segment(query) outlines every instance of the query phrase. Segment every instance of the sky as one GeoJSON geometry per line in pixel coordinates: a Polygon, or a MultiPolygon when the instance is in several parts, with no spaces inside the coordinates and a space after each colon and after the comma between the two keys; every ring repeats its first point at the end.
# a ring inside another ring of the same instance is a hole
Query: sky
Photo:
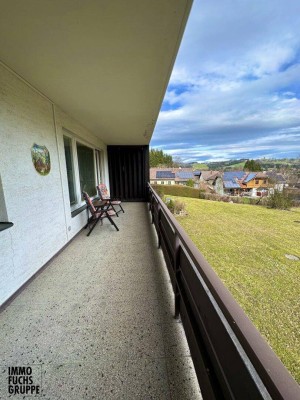
{"type": "Polygon", "coordinates": [[[218,161],[245,158],[300,158],[300,0],[195,0],[193,5],[167,90],[150,145],[186,162],[218,161]]]}

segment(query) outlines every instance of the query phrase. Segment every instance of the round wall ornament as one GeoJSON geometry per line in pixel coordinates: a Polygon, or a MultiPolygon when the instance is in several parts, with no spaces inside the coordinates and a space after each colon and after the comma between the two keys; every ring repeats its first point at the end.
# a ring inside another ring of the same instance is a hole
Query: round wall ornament
{"type": "Polygon", "coordinates": [[[35,143],[34,143],[32,147],[31,148],[32,161],[35,168],[38,173],[42,175],[46,175],[49,174],[51,167],[50,155],[49,151],[46,146],[42,146],[35,143]]]}

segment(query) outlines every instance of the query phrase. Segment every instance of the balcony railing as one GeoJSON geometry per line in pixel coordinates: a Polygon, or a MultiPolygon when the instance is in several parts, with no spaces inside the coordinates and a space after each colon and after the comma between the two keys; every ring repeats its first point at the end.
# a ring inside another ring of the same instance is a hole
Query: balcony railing
{"type": "Polygon", "coordinates": [[[186,334],[202,394],[204,399],[287,399],[291,400],[300,399],[300,388],[282,363],[266,342],[196,247],[157,194],[149,184],[149,201],[152,217],[158,236],[158,245],[162,249],[171,280],[175,296],[175,317],[180,315],[186,334]]]}

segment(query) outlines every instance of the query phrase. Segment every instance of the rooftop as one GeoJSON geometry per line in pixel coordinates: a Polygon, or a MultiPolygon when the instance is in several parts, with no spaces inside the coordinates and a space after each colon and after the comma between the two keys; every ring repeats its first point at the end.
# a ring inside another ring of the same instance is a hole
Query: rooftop
{"type": "Polygon", "coordinates": [[[220,172],[218,171],[214,171],[210,170],[212,171],[202,171],[201,173],[201,177],[205,180],[213,180],[220,176],[220,172]]]}
{"type": "Polygon", "coordinates": [[[224,186],[224,188],[228,189],[235,188],[240,188],[240,185],[236,182],[233,180],[229,180],[231,181],[225,181],[223,182],[224,186]]]}
{"type": "Polygon", "coordinates": [[[156,178],[160,179],[161,178],[167,178],[174,179],[175,177],[175,173],[165,170],[167,171],[157,171],[156,174],[156,178]]]}
{"type": "Polygon", "coordinates": [[[182,179],[193,179],[194,177],[194,175],[193,171],[179,171],[176,173],[176,177],[182,179]]]}
{"type": "Polygon", "coordinates": [[[223,179],[227,181],[237,178],[238,179],[242,179],[245,175],[246,173],[243,171],[225,171],[223,175],[223,179]]]}

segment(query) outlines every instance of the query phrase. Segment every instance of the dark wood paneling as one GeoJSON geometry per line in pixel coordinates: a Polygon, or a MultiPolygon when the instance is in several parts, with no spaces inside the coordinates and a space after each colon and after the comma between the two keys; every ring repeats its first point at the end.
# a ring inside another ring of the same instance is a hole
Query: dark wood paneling
{"type": "Polygon", "coordinates": [[[147,184],[149,180],[149,146],[107,146],[108,157],[110,188],[111,197],[119,198],[124,201],[147,201],[148,192],[147,188],[147,184]]]}

